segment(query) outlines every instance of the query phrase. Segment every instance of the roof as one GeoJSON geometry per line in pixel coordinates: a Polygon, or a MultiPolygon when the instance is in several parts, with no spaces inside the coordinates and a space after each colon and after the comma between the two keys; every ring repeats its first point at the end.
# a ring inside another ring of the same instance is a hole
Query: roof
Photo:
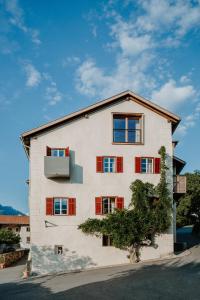
{"type": "Polygon", "coordinates": [[[180,117],[167,110],[152,102],[136,94],[129,90],[128,90],[98,102],[80,110],[64,116],[55,120],[33,129],[25,132],[21,135],[21,139],[25,147],[30,146],[30,138],[34,136],[43,132],[62,125],[64,123],[74,120],[74,119],[86,116],[88,114],[101,109],[116,102],[119,102],[125,100],[131,100],[161,115],[169,120],[172,124],[172,130],[174,131],[181,120],[180,117]]]}
{"type": "Polygon", "coordinates": [[[0,224],[8,224],[25,225],[29,225],[29,216],[22,216],[6,215],[0,215],[0,224]]]}
{"type": "Polygon", "coordinates": [[[173,156],[174,165],[176,165],[177,171],[179,175],[180,173],[186,164],[187,163],[183,160],[175,156],[173,156]]]}

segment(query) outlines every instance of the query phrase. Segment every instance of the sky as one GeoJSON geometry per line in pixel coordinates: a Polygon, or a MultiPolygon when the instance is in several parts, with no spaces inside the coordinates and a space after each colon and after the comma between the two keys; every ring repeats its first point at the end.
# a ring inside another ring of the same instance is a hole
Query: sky
{"type": "Polygon", "coordinates": [[[0,153],[0,203],[4,205],[10,205],[28,214],[28,188],[26,184],[28,177],[28,162],[19,138],[20,134],[27,130],[74,111],[97,101],[128,89],[164,107],[181,116],[182,121],[173,138],[180,141],[175,154],[188,162],[184,171],[192,171],[200,168],[199,152],[200,144],[200,0],[179,0],[175,1],[165,0],[117,0],[113,1],[83,0],[44,0],[40,1],[30,0],[0,0],[0,132],[1,136],[0,153]]]}

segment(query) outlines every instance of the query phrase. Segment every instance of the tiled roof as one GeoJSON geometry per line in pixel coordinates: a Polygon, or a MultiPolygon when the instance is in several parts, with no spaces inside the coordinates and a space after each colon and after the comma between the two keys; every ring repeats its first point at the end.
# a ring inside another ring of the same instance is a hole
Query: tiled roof
{"type": "Polygon", "coordinates": [[[0,215],[0,224],[14,224],[25,225],[29,225],[29,216],[20,216],[4,215],[0,215]]]}

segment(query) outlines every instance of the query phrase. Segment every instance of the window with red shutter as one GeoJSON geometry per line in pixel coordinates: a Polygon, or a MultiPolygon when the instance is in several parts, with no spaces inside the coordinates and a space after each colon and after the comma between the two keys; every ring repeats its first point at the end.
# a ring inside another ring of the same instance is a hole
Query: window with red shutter
{"type": "Polygon", "coordinates": [[[141,173],[141,157],[135,157],[135,173],[141,173]]]}
{"type": "Polygon", "coordinates": [[[155,174],[159,174],[160,172],[160,158],[154,158],[154,172],[155,174]]]}
{"type": "Polygon", "coordinates": [[[97,158],[96,156],[96,172],[99,173],[99,172],[102,173],[103,171],[103,157],[98,156],[97,158]]]}
{"type": "Polygon", "coordinates": [[[97,215],[101,215],[102,213],[102,198],[100,197],[96,197],[95,200],[95,214],[97,215]]]}
{"type": "Polygon", "coordinates": [[[76,215],[76,199],[74,198],[69,198],[68,201],[68,215],[76,215]]]}
{"type": "Polygon", "coordinates": [[[117,197],[116,200],[116,208],[120,210],[122,210],[124,207],[124,198],[122,197],[117,197]]]}
{"type": "Polygon", "coordinates": [[[51,148],[47,146],[46,149],[46,154],[47,156],[51,156],[51,148]]]}
{"type": "Polygon", "coordinates": [[[69,151],[69,147],[65,149],[65,157],[68,157],[70,153],[69,151]]]}
{"type": "Polygon", "coordinates": [[[53,215],[53,198],[46,198],[46,215],[53,215]]]}
{"type": "Polygon", "coordinates": [[[123,171],[123,157],[116,157],[116,172],[118,173],[122,173],[123,171]]]}

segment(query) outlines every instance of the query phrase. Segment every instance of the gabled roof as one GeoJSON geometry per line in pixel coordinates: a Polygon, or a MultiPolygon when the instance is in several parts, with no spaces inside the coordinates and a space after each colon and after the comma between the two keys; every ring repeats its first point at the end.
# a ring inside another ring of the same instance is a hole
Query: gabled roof
{"type": "Polygon", "coordinates": [[[7,224],[24,225],[29,225],[29,216],[22,216],[6,215],[0,215],[0,224],[7,224]]]}
{"type": "Polygon", "coordinates": [[[45,131],[47,131],[51,129],[73,120],[77,118],[83,117],[92,112],[99,110],[116,102],[119,102],[125,100],[131,100],[155,112],[169,120],[172,124],[172,130],[174,131],[180,121],[180,117],[176,115],[154,103],[128,90],[118,94],[111,97],[95,103],[85,108],[55,120],[33,129],[25,132],[21,135],[21,139],[25,147],[30,145],[30,138],[45,131]]]}

